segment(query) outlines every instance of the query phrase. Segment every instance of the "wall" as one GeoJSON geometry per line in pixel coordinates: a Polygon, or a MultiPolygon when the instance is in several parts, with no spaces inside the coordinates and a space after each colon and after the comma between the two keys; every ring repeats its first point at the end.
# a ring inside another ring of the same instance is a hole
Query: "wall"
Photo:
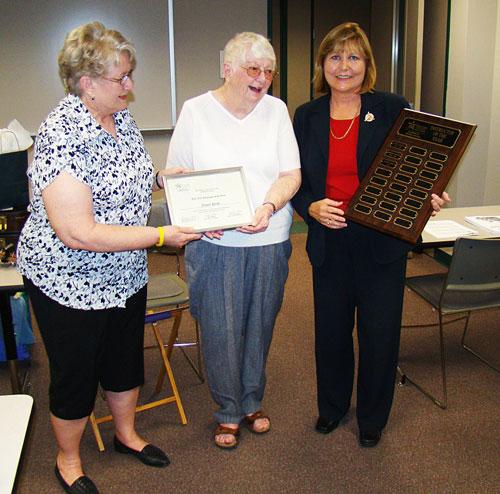
{"type": "MultiPolygon", "coordinates": [[[[267,0],[255,0],[251,2],[236,2],[232,0],[175,0],[174,5],[174,25],[178,113],[184,100],[220,86],[224,82],[219,77],[219,51],[223,49],[227,41],[237,33],[243,31],[254,31],[267,36],[267,0]]],[[[164,168],[171,134],[154,132],[144,134],[146,146],[157,168],[164,168]]]]}
{"type": "MultiPolygon", "coordinates": [[[[178,113],[183,101],[188,98],[218,87],[222,84],[223,80],[219,78],[219,52],[233,35],[238,32],[251,30],[267,35],[267,0],[255,0],[251,2],[236,2],[232,0],[174,0],[176,75],[178,113]]],[[[164,168],[171,131],[144,132],[146,146],[157,168],[164,168]]],[[[50,70],[50,83],[60,89],[63,97],[62,86],[57,74],[56,59],[50,70]]],[[[147,76],[147,71],[142,59],[138,54],[138,65],[136,71],[136,79],[147,76]]],[[[161,95],[169,81],[158,78],[157,83],[161,86],[147,97],[154,99],[155,95],[161,95]]],[[[73,0],[73,4],[81,9],[84,2],[73,0]]],[[[0,84],[0,92],[2,103],[6,100],[0,84]]],[[[23,13],[19,12],[19,22],[23,21],[23,13]]],[[[142,31],[147,31],[148,27],[147,23],[142,27],[142,31]]],[[[39,77],[49,77],[44,71],[39,77]]],[[[6,126],[8,122],[0,122],[0,126],[6,126]]],[[[136,87],[138,100],[140,87],[136,87]]],[[[156,46],[150,50],[159,52],[156,46]]],[[[157,53],[157,57],[163,57],[162,53],[157,53]]],[[[155,3],[160,3],[164,0],[155,0],[155,3]]],[[[59,42],[62,46],[64,35],[59,42]]],[[[33,99],[34,95],[30,93],[29,97],[33,99]]],[[[51,103],[52,108],[56,101],[51,103]]],[[[57,14],[53,17],[57,20],[57,14]]],[[[136,40],[131,38],[132,43],[136,40]]]]}
{"type": "Polygon", "coordinates": [[[238,32],[247,31],[253,31],[267,36],[267,0],[257,0],[250,2],[223,0],[175,0],[174,5],[174,19],[176,71],[178,114],[183,101],[212,89],[219,87],[223,82],[219,75],[219,51],[224,49],[225,44],[238,32]]]}
{"type": "MultiPolygon", "coordinates": [[[[287,33],[288,37],[287,78],[287,104],[292,117],[297,107],[310,99],[314,61],[313,60],[321,42],[325,35],[336,26],[347,21],[353,21],[359,23],[370,39],[377,65],[377,89],[389,91],[391,87],[392,25],[392,0],[358,0],[346,2],[333,2],[329,0],[288,0],[287,9],[287,33]],[[311,37],[315,55],[311,57],[311,37]],[[315,25],[314,30],[311,34],[311,24],[315,25]]],[[[273,4],[274,8],[279,2],[275,0],[273,4]]]]}
{"type": "Polygon", "coordinates": [[[448,82],[446,105],[447,117],[477,124],[478,128],[448,188],[453,198],[453,206],[470,206],[500,204],[500,141],[499,136],[500,106],[500,4],[495,0],[454,0],[451,4],[451,21],[448,82]]]}
{"type": "Polygon", "coordinates": [[[424,14],[422,62],[421,101],[420,111],[439,115],[445,115],[444,108],[445,91],[446,63],[447,22],[448,16],[448,0],[435,0],[425,2],[424,14]]]}
{"type": "Polygon", "coordinates": [[[393,0],[372,0],[370,12],[370,32],[367,31],[374,56],[377,69],[377,74],[376,89],[386,91],[391,91],[392,73],[392,56],[393,34],[393,0]]]}
{"type": "Polygon", "coordinates": [[[483,201],[485,205],[500,204],[500,141],[499,137],[500,113],[500,13],[500,2],[497,2],[496,23],[496,34],[494,44],[495,48],[494,53],[492,88],[493,92],[490,105],[491,113],[489,132],[489,141],[487,151],[487,165],[483,201]]]}
{"type": "Polygon", "coordinates": [[[288,0],[288,47],[287,51],[288,57],[288,70],[287,79],[288,83],[287,102],[290,114],[293,115],[297,107],[310,99],[311,77],[311,5],[314,0],[288,0]]]}
{"type": "MultiPolygon", "coordinates": [[[[500,6],[497,0],[452,0],[451,5],[451,19],[448,85],[446,101],[447,117],[478,124],[476,134],[448,188],[453,198],[453,206],[500,204],[500,140],[498,136],[500,117],[500,6]]],[[[176,81],[178,85],[185,85],[186,90],[203,92],[223,82],[212,75],[204,82],[205,62],[218,67],[218,60],[212,59],[213,53],[222,48],[223,43],[239,30],[250,29],[265,33],[267,28],[267,1],[261,0],[249,3],[220,0],[202,2],[191,0],[176,0],[191,5],[196,12],[192,17],[193,27],[200,32],[201,47],[196,45],[196,39],[188,40],[190,44],[185,56],[191,61],[192,72],[184,74],[184,79],[176,81]],[[238,9],[233,8],[238,2],[238,9]]],[[[147,133],[145,137],[146,145],[157,167],[164,167],[170,137],[169,133],[147,133]]],[[[373,23],[379,19],[381,9],[373,10],[369,11],[373,23]]],[[[305,101],[310,98],[308,93],[295,99],[305,101]]],[[[308,69],[300,67],[301,74],[306,74],[308,69]]],[[[329,26],[333,27],[334,23],[329,17],[329,26]]],[[[381,59],[376,52],[378,67],[381,59]]],[[[295,35],[289,32],[289,40],[295,35]]],[[[301,14],[298,7],[296,16],[301,14]]]]}
{"type": "Polygon", "coordinates": [[[65,91],[58,74],[57,58],[67,33],[77,27],[98,20],[108,28],[118,30],[135,44],[138,63],[134,76],[135,88],[130,98],[130,107],[140,128],[164,128],[172,126],[170,95],[168,20],[167,2],[163,0],[149,0],[147,10],[139,3],[129,0],[109,0],[83,1],[46,0],[35,2],[31,0],[1,0],[0,7],[2,26],[0,30],[0,125],[7,125],[14,117],[30,132],[34,134],[42,121],[64,95],[65,91]]]}
{"type": "Polygon", "coordinates": [[[405,14],[405,44],[404,48],[405,52],[403,83],[403,95],[413,106],[414,110],[420,110],[421,98],[422,61],[424,10],[424,0],[407,0],[405,14]]]}
{"type": "MultiPolygon", "coordinates": [[[[500,8],[498,0],[451,0],[448,73],[445,72],[446,54],[446,22],[448,1],[407,0],[407,14],[412,28],[406,32],[411,38],[407,47],[405,94],[411,102],[417,103],[417,109],[479,125],[476,133],[447,189],[451,194],[453,207],[479,205],[500,204],[500,141],[498,134],[500,115],[500,8]],[[422,76],[421,87],[418,78],[421,70],[422,76]]],[[[358,21],[369,34],[376,58],[378,73],[377,89],[390,90],[391,72],[392,0],[361,0],[341,3],[321,0],[309,0],[313,5],[316,30],[314,46],[318,46],[325,33],[339,23],[349,19],[358,21]]],[[[302,14],[291,1],[288,15],[299,16],[289,21],[289,71],[298,80],[295,88],[293,78],[289,77],[289,109],[292,116],[297,105],[310,99],[300,77],[308,71],[301,66],[292,67],[306,62],[304,55],[292,55],[300,49],[308,50],[308,43],[302,39],[309,23],[306,13],[308,2],[304,2],[304,10],[302,14]]]]}

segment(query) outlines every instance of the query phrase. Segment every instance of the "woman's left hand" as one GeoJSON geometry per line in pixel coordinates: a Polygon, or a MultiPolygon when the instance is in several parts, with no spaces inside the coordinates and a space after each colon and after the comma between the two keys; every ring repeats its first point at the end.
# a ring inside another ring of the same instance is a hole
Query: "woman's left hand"
{"type": "Polygon", "coordinates": [[[214,231],[208,231],[204,232],[204,235],[208,238],[213,239],[215,238],[220,240],[224,232],[222,231],[224,230],[216,230],[214,231]]]}
{"type": "Polygon", "coordinates": [[[187,174],[193,171],[184,167],[178,166],[180,167],[174,167],[166,169],[158,170],[155,173],[155,180],[153,183],[153,191],[163,189],[163,182],[161,177],[167,175],[182,174],[180,173],[187,174]]]}
{"type": "Polygon", "coordinates": [[[451,202],[451,200],[449,196],[446,192],[443,192],[442,196],[440,197],[436,194],[432,194],[432,197],[431,204],[433,208],[433,212],[432,212],[431,216],[435,216],[438,213],[445,202],[451,202]]]}
{"type": "Polygon", "coordinates": [[[242,233],[253,234],[258,233],[266,230],[269,224],[269,220],[273,213],[273,208],[268,204],[263,204],[257,208],[255,212],[254,217],[251,224],[236,229],[242,233]]]}
{"type": "Polygon", "coordinates": [[[165,175],[170,175],[183,173],[185,174],[189,173],[193,171],[181,166],[177,166],[179,167],[173,167],[162,170],[159,170],[159,174],[160,176],[165,175]]]}

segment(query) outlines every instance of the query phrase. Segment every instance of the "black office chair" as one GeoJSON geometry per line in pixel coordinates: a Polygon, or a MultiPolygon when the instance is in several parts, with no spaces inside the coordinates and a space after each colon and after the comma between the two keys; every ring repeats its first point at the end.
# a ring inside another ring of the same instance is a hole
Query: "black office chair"
{"type": "Polygon", "coordinates": [[[398,367],[401,377],[399,382],[403,385],[406,380],[413,384],[437,405],[443,409],[447,407],[446,369],[443,328],[444,325],[462,319],[466,319],[462,340],[462,346],[499,373],[500,371],[489,362],[464,344],[465,337],[470,317],[471,311],[497,307],[500,307],[500,239],[478,239],[462,237],[456,240],[448,273],[441,273],[406,278],[406,285],[429,303],[439,312],[439,322],[434,324],[403,326],[403,328],[410,327],[439,326],[440,348],[443,398],[439,399],[432,395],[407,375],[398,367]],[[466,313],[451,320],[443,320],[446,315],[466,313]]]}

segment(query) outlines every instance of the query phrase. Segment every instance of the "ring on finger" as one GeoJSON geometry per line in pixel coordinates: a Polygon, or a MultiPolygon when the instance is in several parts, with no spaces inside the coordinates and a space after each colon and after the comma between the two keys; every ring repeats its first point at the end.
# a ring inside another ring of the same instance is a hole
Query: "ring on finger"
{"type": "Polygon", "coordinates": [[[328,220],[327,223],[328,226],[330,226],[330,220],[328,220]]]}

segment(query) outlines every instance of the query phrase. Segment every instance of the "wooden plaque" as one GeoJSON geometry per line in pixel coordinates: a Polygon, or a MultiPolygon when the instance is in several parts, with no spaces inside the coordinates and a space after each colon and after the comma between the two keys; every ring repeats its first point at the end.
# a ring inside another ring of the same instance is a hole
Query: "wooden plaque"
{"type": "Polygon", "coordinates": [[[442,194],[462,156],[477,126],[470,124],[407,109],[403,109],[372,164],[359,186],[345,211],[346,218],[411,243],[416,243],[432,212],[431,194],[442,194]]]}

